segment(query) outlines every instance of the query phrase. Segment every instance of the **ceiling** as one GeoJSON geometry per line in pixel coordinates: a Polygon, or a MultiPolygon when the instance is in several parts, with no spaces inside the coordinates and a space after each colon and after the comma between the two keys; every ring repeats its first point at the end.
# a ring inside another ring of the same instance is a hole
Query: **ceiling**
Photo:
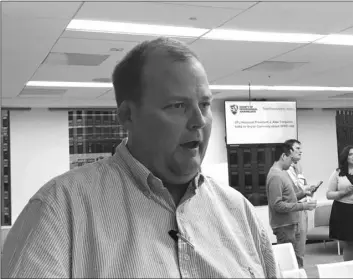
{"type": "MultiPolygon", "coordinates": [[[[114,92],[108,88],[30,88],[25,86],[27,82],[32,80],[53,81],[72,81],[81,82],[104,81],[110,78],[114,66],[130,49],[143,40],[156,38],[151,36],[81,32],[65,30],[72,19],[83,19],[143,23],[208,28],[240,29],[249,31],[292,32],[325,34],[336,33],[353,35],[353,2],[300,2],[282,1],[204,2],[200,1],[176,2],[167,1],[161,2],[79,2],[75,1],[57,2],[2,1],[2,107],[115,107],[114,92]]],[[[353,46],[346,46],[311,44],[224,41],[208,40],[200,38],[180,38],[199,54],[208,74],[210,84],[263,85],[283,85],[340,86],[353,87],[353,46]]],[[[252,98],[275,100],[297,100],[298,107],[306,108],[353,107],[353,92],[259,91],[251,91],[252,98]]],[[[224,91],[218,90],[213,92],[216,98],[221,99],[244,100],[248,98],[248,91],[224,91]]]]}

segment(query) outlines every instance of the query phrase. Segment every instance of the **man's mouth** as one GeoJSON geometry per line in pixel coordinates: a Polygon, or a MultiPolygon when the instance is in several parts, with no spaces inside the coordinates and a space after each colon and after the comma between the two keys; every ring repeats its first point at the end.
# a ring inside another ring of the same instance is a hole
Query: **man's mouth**
{"type": "Polygon", "coordinates": [[[200,141],[191,141],[187,142],[179,145],[185,148],[192,149],[198,148],[200,145],[200,141]]]}

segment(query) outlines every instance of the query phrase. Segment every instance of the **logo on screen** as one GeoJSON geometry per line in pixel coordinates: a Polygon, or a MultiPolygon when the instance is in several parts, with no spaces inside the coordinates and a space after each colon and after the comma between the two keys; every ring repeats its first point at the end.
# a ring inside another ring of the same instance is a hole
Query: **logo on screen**
{"type": "Polygon", "coordinates": [[[239,107],[236,105],[231,105],[230,108],[233,115],[236,115],[238,112],[239,107]]]}

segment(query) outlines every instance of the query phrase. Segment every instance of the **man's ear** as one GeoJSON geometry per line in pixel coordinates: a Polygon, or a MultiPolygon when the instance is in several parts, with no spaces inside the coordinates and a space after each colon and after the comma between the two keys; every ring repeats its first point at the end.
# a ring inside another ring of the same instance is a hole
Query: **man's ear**
{"type": "Polygon", "coordinates": [[[127,101],[123,101],[119,107],[118,109],[117,116],[120,124],[124,126],[128,131],[132,124],[132,110],[131,103],[127,101]]]}

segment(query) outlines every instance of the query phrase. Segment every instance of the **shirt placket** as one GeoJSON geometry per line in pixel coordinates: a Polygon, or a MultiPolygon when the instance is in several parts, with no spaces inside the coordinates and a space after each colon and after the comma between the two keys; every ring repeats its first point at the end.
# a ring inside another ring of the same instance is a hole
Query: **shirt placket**
{"type": "Polygon", "coordinates": [[[194,262],[195,261],[194,252],[195,247],[192,243],[192,240],[188,237],[186,229],[184,225],[185,224],[184,207],[184,203],[178,207],[176,212],[176,216],[178,227],[179,234],[178,239],[178,249],[179,267],[182,278],[194,278],[198,277],[194,262]]]}

